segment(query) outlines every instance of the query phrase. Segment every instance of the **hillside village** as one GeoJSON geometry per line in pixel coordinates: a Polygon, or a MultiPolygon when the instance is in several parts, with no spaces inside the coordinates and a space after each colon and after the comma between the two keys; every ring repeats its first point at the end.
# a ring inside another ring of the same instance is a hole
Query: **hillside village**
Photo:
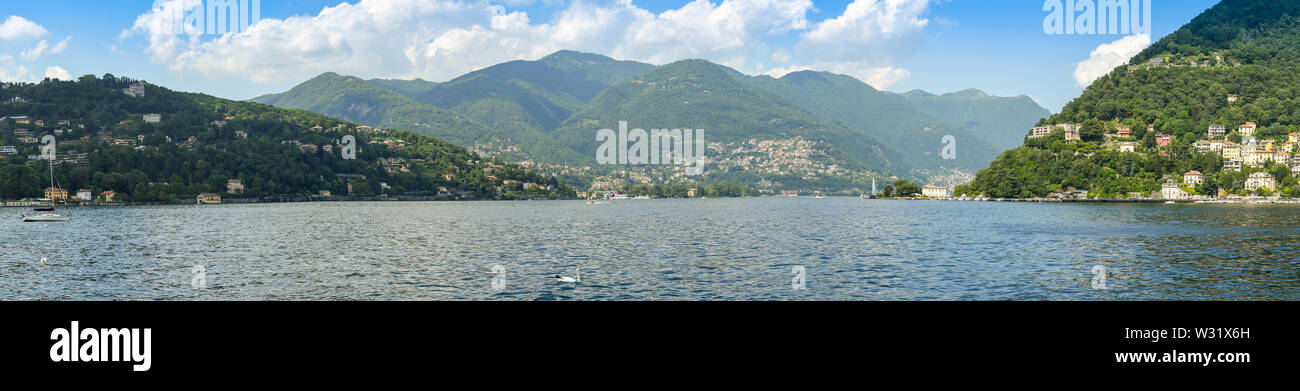
{"type": "MultiPolygon", "coordinates": [[[[196,185],[175,176],[147,181],[145,172],[121,166],[123,159],[149,165],[177,163],[174,154],[207,151],[223,154],[232,149],[244,150],[276,144],[302,154],[301,161],[344,162],[344,147],[355,147],[355,156],[369,150],[372,158],[357,167],[331,174],[310,197],[367,196],[385,198],[390,195],[451,199],[475,198],[493,194],[510,198],[546,196],[560,190],[553,178],[548,181],[530,180],[538,176],[489,159],[469,160],[461,164],[435,159],[447,145],[421,141],[427,137],[339,121],[302,124],[277,118],[278,126],[299,127],[282,135],[254,134],[251,141],[249,132],[267,124],[265,112],[261,126],[231,115],[196,124],[191,113],[136,113],[110,123],[85,119],[16,115],[0,116],[0,167],[28,166],[44,174],[43,138],[53,137],[57,151],[50,163],[62,183],[75,182],[67,175],[76,174],[77,182],[105,182],[119,185],[76,189],[43,186],[37,194],[6,188],[8,206],[24,206],[37,202],[32,197],[95,204],[115,204],[153,200],[161,194],[186,193],[196,185]],[[440,171],[432,190],[415,193],[392,181],[399,177],[408,188],[413,178],[440,171]],[[465,181],[491,184],[489,189],[465,189],[465,181]],[[376,170],[388,175],[366,178],[376,170]],[[355,137],[355,145],[346,140],[346,136],[355,137]],[[101,167],[112,161],[117,161],[114,167],[101,167]]],[[[173,202],[206,204],[222,202],[222,197],[249,202],[270,195],[263,191],[246,200],[245,191],[266,188],[266,181],[246,168],[219,178],[207,178],[199,194],[173,202]]],[[[131,100],[146,97],[146,83],[135,82],[120,92],[131,100]]],[[[30,99],[18,95],[1,102],[0,106],[29,104],[30,99]]],[[[154,172],[163,167],[153,166],[144,170],[154,172]]],[[[38,182],[48,186],[48,179],[38,182]]],[[[7,90],[16,85],[5,84],[7,90]]]]}
{"type": "MultiPolygon", "coordinates": [[[[1245,170],[1248,174],[1239,188],[1219,187],[1210,192],[1205,188],[1207,173],[1191,170],[1180,175],[1163,178],[1160,190],[1145,194],[1125,194],[1122,198],[1138,199],[1197,200],[1246,198],[1251,196],[1274,197],[1281,189],[1294,187],[1296,177],[1300,175],[1300,159],[1296,155],[1300,141],[1300,133],[1291,132],[1278,139],[1257,137],[1258,125],[1252,121],[1232,127],[1221,124],[1209,124],[1203,138],[1192,143],[1190,147],[1194,152],[1215,155],[1223,161],[1220,172],[1241,173],[1245,170]]],[[[1066,124],[1033,127],[1027,138],[1033,140],[1059,135],[1064,142],[1078,144],[1075,154],[1090,156],[1098,150],[1140,154],[1157,154],[1167,157],[1180,152],[1172,135],[1158,132],[1154,124],[1148,125],[1145,133],[1151,137],[1136,138],[1131,128],[1120,126],[1104,133],[1104,140],[1096,144],[1083,141],[1082,130],[1083,124],[1066,124]]],[[[1048,198],[1063,198],[1084,199],[1097,197],[1085,190],[1056,191],[1048,198]]],[[[1237,96],[1231,94],[1225,98],[1230,102],[1237,102],[1237,96]]]]}
{"type": "MultiPolygon", "coordinates": [[[[847,169],[836,164],[818,147],[818,142],[796,136],[788,139],[766,140],[751,139],[740,142],[711,142],[707,144],[707,152],[702,160],[706,167],[705,174],[716,172],[741,172],[760,178],[755,184],[756,189],[762,194],[776,194],[804,183],[813,183],[834,178],[852,177],[863,178],[880,174],[867,171],[847,169]]],[[[695,184],[700,182],[701,177],[686,175],[682,166],[666,165],[637,165],[617,166],[617,170],[599,167],[540,163],[529,158],[518,163],[521,167],[560,175],[589,176],[594,178],[589,189],[595,191],[621,191],[632,185],[645,184],[695,184]]],[[[498,158],[509,152],[520,152],[517,147],[499,140],[494,140],[469,149],[481,156],[498,158]]]]}

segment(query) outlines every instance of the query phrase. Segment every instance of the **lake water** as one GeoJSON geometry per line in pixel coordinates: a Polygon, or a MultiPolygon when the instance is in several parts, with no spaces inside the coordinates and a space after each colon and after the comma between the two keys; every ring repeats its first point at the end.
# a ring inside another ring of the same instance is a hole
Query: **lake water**
{"type": "Polygon", "coordinates": [[[579,201],[326,203],[76,208],[68,223],[21,223],[17,218],[24,209],[0,208],[0,300],[844,300],[1300,300],[1300,205],[1061,204],[900,201],[802,197],[690,200],[628,200],[594,205],[579,201]],[[568,285],[547,277],[557,274],[572,275],[581,266],[582,282],[568,285]],[[1093,289],[1095,264],[1106,267],[1105,289],[1093,289]],[[205,288],[194,288],[196,264],[205,270],[205,288]],[[794,289],[797,267],[803,267],[803,289],[794,289]]]}

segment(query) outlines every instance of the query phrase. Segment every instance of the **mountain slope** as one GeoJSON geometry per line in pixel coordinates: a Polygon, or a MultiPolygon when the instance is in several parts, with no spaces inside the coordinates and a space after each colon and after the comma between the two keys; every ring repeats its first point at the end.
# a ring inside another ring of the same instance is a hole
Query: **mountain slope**
{"type": "MultiPolygon", "coordinates": [[[[355,77],[326,73],[294,87],[288,92],[257,97],[251,101],[286,108],[302,109],[372,126],[400,129],[438,137],[462,146],[487,148],[500,146],[507,151],[498,157],[513,161],[522,161],[532,159],[557,160],[579,160],[574,152],[556,143],[538,129],[526,127],[485,126],[469,119],[464,115],[433,106],[417,102],[402,94],[382,88],[375,84],[355,77]]],[[[490,107],[480,107],[483,116],[503,118],[499,122],[512,118],[513,111],[493,112],[490,107]]]]}
{"type": "Polygon", "coordinates": [[[596,131],[603,128],[617,129],[619,121],[628,121],[630,128],[664,128],[705,129],[712,159],[717,161],[717,166],[705,171],[725,179],[753,183],[763,179],[782,178],[784,184],[805,183],[813,189],[819,183],[834,183],[827,188],[848,188],[853,183],[860,185],[869,172],[907,172],[903,157],[899,153],[860,133],[835,122],[818,118],[783,98],[748,82],[748,77],[728,68],[701,60],[685,60],[659,67],[637,79],[610,87],[567,121],[554,133],[561,141],[579,151],[589,151],[593,157],[597,147],[596,131]],[[805,150],[810,166],[801,168],[797,162],[781,160],[779,156],[769,155],[774,161],[772,165],[748,164],[745,156],[758,146],[749,140],[782,142],[805,150]],[[826,169],[833,165],[848,171],[831,176],[812,167],[826,169]]]}
{"type": "Polygon", "coordinates": [[[1040,106],[1027,96],[1007,97],[991,96],[977,89],[970,89],[962,91],[939,95],[918,90],[896,95],[914,108],[931,117],[956,126],[992,144],[999,152],[1016,147],[1022,144],[1024,137],[1024,129],[1031,127],[1038,121],[1051,115],[1048,110],[1040,106]]]}
{"type": "Polygon", "coordinates": [[[427,94],[439,85],[440,83],[432,82],[417,78],[413,80],[391,79],[370,79],[368,82],[382,88],[401,94],[410,98],[427,94]]]}
{"type": "Polygon", "coordinates": [[[1263,0],[1224,0],[1133,58],[1129,65],[1118,68],[1093,83],[1082,94],[1042,124],[1082,123],[1081,142],[1064,141],[1059,133],[1028,141],[1024,147],[1007,152],[972,182],[968,192],[1001,197],[1042,196],[1060,189],[1077,188],[1104,197],[1161,192],[1166,181],[1182,182],[1184,172],[1195,170],[1204,175],[1202,183],[1180,183],[1181,188],[1192,195],[1247,194],[1287,194],[1300,197],[1291,169],[1275,160],[1295,160],[1294,154],[1275,152],[1298,149],[1288,140],[1300,122],[1300,97],[1294,93],[1300,86],[1300,3],[1263,0]],[[1211,124],[1225,125],[1231,131],[1248,122],[1258,124],[1252,138],[1233,131],[1224,136],[1207,134],[1211,124]],[[1133,151],[1118,151],[1118,141],[1102,136],[1123,127],[1132,129],[1133,151]],[[1246,178],[1261,171],[1277,183],[1267,190],[1246,189],[1246,178]],[[1209,141],[1196,148],[1197,141],[1212,138],[1239,147],[1237,155],[1215,150],[1209,141]],[[1156,133],[1172,136],[1168,142],[1156,142],[1156,133]],[[1225,162],[1237,159],[1232,170],[1225,169],[1225,162]]]}
{"type": "Polygon", "coordinates": [[[658,66],[563,50],[535,61],[513,61],[484,68],[439,84],[421,80],[363,80],[327,73],[283,93],[256,98],[257,102],[315,111],[367,124],[387,126],[434,135],[496,157],[520,162],[545,164],[575,180],[590,180],[593,175],[635,176],[630,181],[658,180],[664,170],[593,166],[596,129],[617,127],[618,121],[632,121],[632,126],[705,128],[712,140],[731,144],[721,158],[730,159],[727,179],[757,184],[776,174],[787,178],[780,183],[819,185],[792,172],[816,172],[807,178],[837,176],[837,188],[852,188],[844,180],[882,174],[949,182],[965,179],[993,159],[999,150],[979,136],[921,112],[899,97],[877,90],[849,76],[820,72],[795,72],[777,80],[767,76],[748,76],[727,67],[703,61],[685,61],[658,66]],[[771,162],[777,159],[790,159],[789,151],[805,149],[816,143],[818,169],[771,162]],[[770,142],[749,152],[753,157],[730,156],[750,140],[783,141],[779,148],[770,142]],[[770,168],[783,165],[790,169],[764,173],[738,166],[745,158],[770,168]],[[956,159],[943,160],[944,136],[956,137],[956,159]]]}
{"type": "Polygon", "coordinates": [[[652,65],[636,62],[615,60],[605,56],[571,51],[560,51],[535,61],[511,61],[468,73],[411,97],[416,101],[458,113],[471,120],[495,129],[509,129],[518,131],[549,132],[557,127],[577,110],[611,85],[627,81],[652,69],[652,65]]]}
{"type": "MultiPolygon", "coordinates": [[[[600,55],[570,51],[560,51],[535,61],[518,60],[495,65],[468,73],[441,85],[435,90],[416,100],[426,103],[441,102],[457,102],[462,99],[474,99],[473,95],[458,86],[458,81],[488,76],[493,80],[504,83],[514,82],[529,85],[531,89],[544,92],[554,97],[557,104],[575,107],[589,101],[609,86],[630,80],[654,69],[653,65],[630,61],[621,61],[600,55]]],[[[457,103],[434,104],[441,107],[453,106],[457,103]]]]}
{"type": "MultiPolygon", "coordinates": [[[[0,94],[8,104],[0,105],[0,116],[11,117],[0,122],[0,144],[19,146],[18,154],[37,154],[38,145],[25,139],[53,136],[59,144],[54,176],[71,189],[116,192],[120,201],[147,202],[193,202],[197,193],[229,191],[227,180],[241,180],[244,190],[227,195],[241,198],[302,199],[328,191],[336,195],[378,195],[467,198],[509,198],[571,195],[573,191],[555,179],[479,156],[445,141],[411,133],[369,129],[348,122],[301,110],[283,109],[256,103],[231,101],[199,94],[182,93],[107,74],[103,79],[87,75],[76,81],[49,80],[36,84],[8,85],[0,94]],[[535,183],[541,187],[511,187],[505,180],[535,183]],[[344,146],[355,146],[355,159],[343,157],[344,146]],[[144,96],[124,94],[127,88],[138,88],[144,96]],[[354,136],[356,145],[343,140],[354,136]]],[[[0,160],[0,199],[40,196],[46,182],[31,179],[33,173],[45,171],[41,162],[7,158],[0,160]]]]}
{"type": "Polygon", "coordinates": [[[788,74],[779,79],[763,76],[753,77],[751,82],[793,102],[801,108],[819,117],[836,121],[864,136],[873,138],[901,153],[902,161],[912,168],[926,170],[963,169],[971,172],[991,161],[998,151],[983,139],[921,113],[907,104],[852,77],[825,72],[803,71],[788,74]],[[956,137],[958,150],[957,159],[945,161],[940,154],[943,145],[942,140],[947,134],[956,137]]]}

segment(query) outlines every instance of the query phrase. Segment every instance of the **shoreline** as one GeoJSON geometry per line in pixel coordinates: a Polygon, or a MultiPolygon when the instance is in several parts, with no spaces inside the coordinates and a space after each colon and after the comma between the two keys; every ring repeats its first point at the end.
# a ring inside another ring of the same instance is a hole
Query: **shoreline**
{"type": "Polygon", "coordinates": [[[1121,203],[1144,204],[1167,204],[1171,203],[1178,204],[1300,204],[1300,199],[1285,199],[1253,198],[1231,199],[1196,199],[1192,200],[1184,199],[1049,199],[1045,198],[1039,199],[1004,198],[990,199],[905,199],[903,200],[934,201],[979,202],[1010,202],[1033,203],[1121,203]]]}
{"type": "MultiPolygon", "coordinates": [[[[975,199],[936,198],[880,197],[871,200],[915,201],[1043,203],[1066,203],[1175,204],[1300,204],[1300,199],[1292,198],[1269,199],[1265,198],[1235,199],[1208,199],[1186,200],[1151,199],[1062,199],[1040,198],[997,198],[975,199]]],[[[586,198],[531,198],[509,199],[454,199],[418,196],[389,198],[336,196],[326,197],[312,196],[314,197],[268,197],[260,200],[240,199],[224,200],[220,203],[203,205],[227,205],[332,202],[344,203],[355,202],[499,202],[522,201],[586,201],[586,198]]],[[[162,203],[156,202],[80,202],[75,204],[62,205],[59,207],[119,207],[142,206],[200,205],[195,202],[162,203]]],[[[0,201],[0,208],[28,208],[42,206],[35,202],[15,201],[0,201]]],[[[630,199],[604,201],[680,200],[691,199],[707,200],[707,198],[668,198],[630,199]]],[[[760,196],[756,197],[719,197],[716,199],[743,198],[814,198],[812,197],[760,196]]],[[[861,198],[857,196],[827,196],[827,198],[861,198]]]]}

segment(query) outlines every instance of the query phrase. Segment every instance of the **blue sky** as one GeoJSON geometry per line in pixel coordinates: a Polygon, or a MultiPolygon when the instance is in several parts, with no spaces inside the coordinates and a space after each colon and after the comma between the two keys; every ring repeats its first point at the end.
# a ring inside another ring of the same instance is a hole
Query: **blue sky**
{"type": "MultiPolygon", "coordinates": [[[[143,79],[177,90],[202,92],[226,98],[243,99],[285,90],[326,70],[363,77],[414,78],[441,81],[478,68],[513,59],[535,59],[559,49],[571,49],[660,64],[686,58],[704,58],[752,74],[777,74],[800,69],[824,70],[852,75],[882,89],[899,92],[917,89],[940,93],[975,87],[998,96],[1029,95],[1054,112],[1080,92],[1087,81],[1195,17],[1218,0],[1153,0],[1151,39],[1118,35],[1049,35],[1043,32],[1044,0],[711,0],[681,1],[609,0],[261,0],[261,22],[244,32],[182,36],[156,22],[165,18],[154,0],[48,0],[36,2],[8,2],[0,12],[0,81],[35,81],[47,75],[59,77],[109,73],[143,79]]],[[[157,0],[159,4],[180,7],[183,0],[157,0]]]]}

